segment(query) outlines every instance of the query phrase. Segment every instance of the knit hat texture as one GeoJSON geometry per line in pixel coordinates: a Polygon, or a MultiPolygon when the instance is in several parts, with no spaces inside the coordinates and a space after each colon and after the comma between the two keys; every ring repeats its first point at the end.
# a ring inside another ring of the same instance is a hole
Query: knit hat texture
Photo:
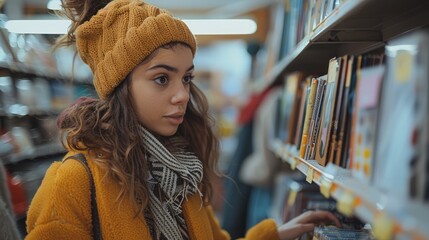
{"type": "Polygon", "coordinates": [[[196,42],[195,37],[184,22],[174,17],[167,11],[156,7],[140,0],[114,0],[101,10],[88,21],[85,22],[77,28],[75,33],[77,49],[83,61],[88,64],[92,71],[94,84],[96,91],[101,99],[106,99],[113,91],[126,77],[131,71],[156,49],[166,44],[173,42],[180,42],[186,44],[191,48],[193,55],[195,55],[196,47],[196,42]]]}

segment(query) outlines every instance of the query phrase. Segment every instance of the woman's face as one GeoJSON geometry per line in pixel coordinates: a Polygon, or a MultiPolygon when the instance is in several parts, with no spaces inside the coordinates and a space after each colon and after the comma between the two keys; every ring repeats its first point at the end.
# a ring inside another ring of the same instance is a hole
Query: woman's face
{"type": "Polygon", "coordinates": [[[130,90],[136,113],[140,123],[149,130],[162,136],[170,136],[175,134],[179,125],[183,122],[188,102],[190,99],[190,83],[193,78],[193,72],[194,68],[193,61],[193,56],[190,48],[182,45],[176,45],[172,48],[166,49],[162,48],[158,49],[151,59],[137,66],[131,73],[130,90]]]}

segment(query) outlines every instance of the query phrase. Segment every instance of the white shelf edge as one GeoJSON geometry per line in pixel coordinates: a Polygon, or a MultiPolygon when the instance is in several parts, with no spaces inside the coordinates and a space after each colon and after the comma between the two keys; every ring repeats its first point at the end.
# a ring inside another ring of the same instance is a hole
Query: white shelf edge
{"type": "Polygon", "coordinates": [[[296,152],[287,152],[295,146],[283,144],[280,140],[277,139],[272,141],[271,150],[286,163],[296,165],[296,169],[303,173],[306,177],[310,167],[318,176],[314,176],[312,181],[321,187],[321,181],[324,180],[330,181],[336,185],[336,190],[331,193],[331,196],[338,201],[344,193],[350,194],[355,199],[359,199],[360,204],[353,209],[354,215],[371,224],[375,224],[375,217],[382,213],[395,224],[400,226],[399,230],[397,229],[394,231],[400,231],[400,234],[411,236],[411,239],[417,239],[421,238],[425,239],[429,239],[429,230],[425,225],[429,220],[429,210],[427,205],[410,201],[406,202],[394,202],[395,208],[399,208],[394,210],[391,204],[387,205],[388,201],[392,202],[392,198],[380,192],[375,188],[359,181],[351,176],[350,170],[344,169],[337,166],[331,165],[330,168],[335,167],[340,171],[333,175],[325,172],[327,167],[318,166],[316,160],[305,160],[298,157],[296,152]],[[415,216],[420,213],[419,217],[415,216]],[[411,205],[413,207],[406,207],[411,205]]]}

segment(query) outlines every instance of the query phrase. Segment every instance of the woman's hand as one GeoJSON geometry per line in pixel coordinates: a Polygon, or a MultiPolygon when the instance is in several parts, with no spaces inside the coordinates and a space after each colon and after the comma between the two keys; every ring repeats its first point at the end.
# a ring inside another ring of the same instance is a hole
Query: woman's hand
{"type": "Polygon", "coordinates": [[[313,231],[315,226],[318,224],[329,223],[334,223],[337,227],[341,227],[339,220],[335,216],[335,215],[330,212],[326,211],[307,211],[289,221],[278,228],[279,235],[281,240],[291,240],[296,238],[304,234],[304,233],[313,231]]]}

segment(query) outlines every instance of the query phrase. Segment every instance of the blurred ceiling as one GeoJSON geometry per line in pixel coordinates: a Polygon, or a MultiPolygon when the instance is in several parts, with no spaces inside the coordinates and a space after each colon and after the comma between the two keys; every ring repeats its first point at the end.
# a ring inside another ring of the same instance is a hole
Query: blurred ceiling
{"type": "MultiPolygon", "coordinates": [[[[258,28],[257,32],[251,35],[218,36],[197,36],[199,44],[205,44],[220,40],[233,39],[256,40],[260,42],[265,42],[266,37],[270,23],[270,14],[272,5],[279,0],[189,0],[146,0],[147,2],[168,10],[178,17],[184,19],[207,18],[249,18],[253,19],[257,22],[258,28]]],[[[48,19],[53,18],[56,16],[46,8],[48,0],[6,0],[3,10],[7,15],[9,19],[48,19]]]]}

